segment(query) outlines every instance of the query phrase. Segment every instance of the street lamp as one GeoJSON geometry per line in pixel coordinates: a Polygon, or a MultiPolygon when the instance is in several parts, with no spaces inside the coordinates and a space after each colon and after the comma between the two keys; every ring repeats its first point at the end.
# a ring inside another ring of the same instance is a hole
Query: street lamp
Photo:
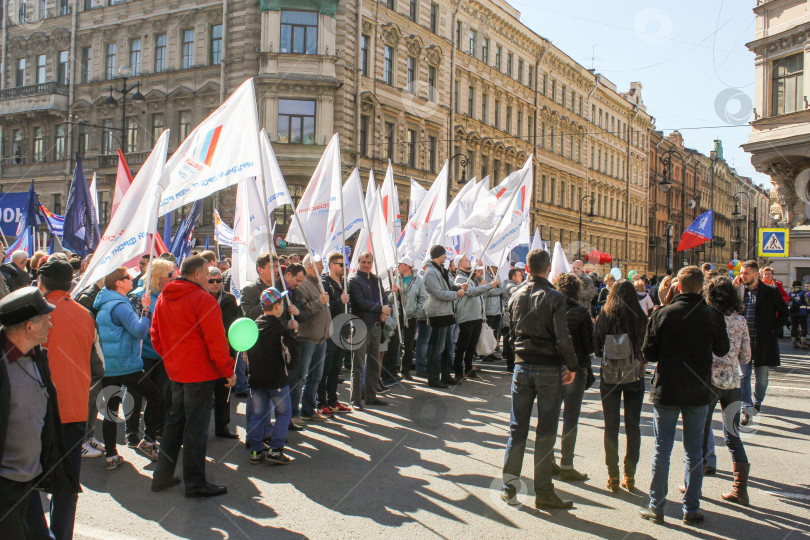
{"type": "MultiPolygon", "coordinates": [[[[750,252],[750,221],[749,217],[751,206],[751,199],[750,194],[743,191],[739,191],[734,196],[735,206],[731,215],[733,219],[738,220],[742,219],[743,217],[739,207],[741,200],[741,196],[745,196],[748,204],[745,218],[747,222],[746,227],[747,228],[746,233],[747,240],[746,251],[746,257],[748,257],[750,252]]],[[[756,254],[758,240],[757,237],[757,207],[754,205],[754,217],[753,221],[754,229],[754,254],[753,258],[756,254]]]]}
{"type": "MultiPolygon", "coordinates": [[[[669,192],[673,184],[672,179],[672,161],[673,157],[677,157],[681,162],[682,167],[681,170],[681,196],[682,202],[681,207],[682,227],[683,223],[685,196],[685,163],[680,153],[674,149],[670,149],[661,155],[660,160],[663,167],[662,177],[658,184],[660,189],[665,193],[669,192]]],[[[667,274],[672,274],[673,258],[672,224],[669,218],[666,227],[666,265],[665,263],[667,274]]],[[[668,204],[668,216],[671,218],[671,206],[668,204]]]]}
{"type": "MultiPolygon", "coordinates": [[[[714,206],[715,168],[718,156],[716,150],[712,150],[710,153],[710,159],[712,164],[711,171],[711,191],[710,193],[711,197],[710,208],[713,212],[714,206]]],[[[715,245],[714,224],[715,221],[713,217],[712,222],[712,226],[710,246],[710,261],[714,262],[714,243],[715,245]]]]}
{"type": "Polygon", "coordinates": [[[578,243],[578,252],[581,258],[582,244],[582,224],[583,204],[585,200],[589,200],[590,205],[590,209],[587,215],[589,220],[595,217],[594,211],[594,207],[596,200],[593,194],[584,196],[580,199],[579,208],[579,220],[578,243]]]}
{"type": "MultiPolygon", "coordinates": [[[[453,159],[459,158],[459,164],[461,167],[461,176],[457,184],[460,186],[466,183],[466,168],[469,159],[467,155],[462,153],[458,153],[449,158],[448,163],[452,163],[453,159]]],[[[452,182],[448,178],[448,205],[451,198],[451,188],[452,182]]]]}
{"type": "Polygon", "coordinates": [[[145,97],[140,92],[140,84],[139,82],[131,86],[127,86],[127,81],[131,74],[131,69],[129,65],[124,65],[119,68],[119,74],[122,80],[121,88],[117,88],[112,86],[109,87],[109,96],[103,101],[104,105],[111,109],[115,108],[118,104],[118,100],[113,97],[113,91],[122,95],[121,104],[122,113],[121,122],[121,130],[123,142],[123,146],[122,151],[128,151],[125,147],[128,140],[126,130],[126,111],[127,95],[135,89],[135,93],[131,97],[133,103],[145,103],[145,97]]]}

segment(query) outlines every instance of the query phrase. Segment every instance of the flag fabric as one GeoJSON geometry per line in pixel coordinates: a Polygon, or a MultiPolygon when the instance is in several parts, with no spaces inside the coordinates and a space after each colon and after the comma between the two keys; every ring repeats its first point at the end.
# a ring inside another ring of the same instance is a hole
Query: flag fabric
{"type": "MultiPolygon", "coordinates": [[[[118,151],[118,164],[112,204],[111,216],[114,215],[133,179],[131,171],[125,159],[123,151],[119,148],[118,151]]],[[[94,174],[94,182],[95,180],[95,172],[94,174]]]]}
{"type": "Polygon", "coordinates": [[[193,230],[202,212],[204,200],[200,199],[195,202],[189,215],[180,225],[172,241],[170,251],[176,258],[179,264],[190,253],[193,230]]]}
{"type": "Polygon", "coordinates": [[[535,229],[534,235],[532,239],[530,247],[530,251],[537,249],[547,250],[546,244],[542,240],[540,234],[540,230],[538,226],[535,229]]]}
{"type": "Polygon", "coordinates": [[[696,247],[712,239],[713,233],[713,210],[709,210],[696,218],[686,229],[677,247],[678,252],[696,247]]]}
{"type": "Polygon", "coordinates": [[[356,167],[350,175],[342,189],[342,200],[345,202],[332,217],[328,233],[329,237],[323,251],[322,256],[325,260],[331,252],[343,252],[344,242],[356,232],[368,226],[365,205],[356,203],[364,198],[359,171],[356,167]],[[344,204],[347,200],[350,204],[344,204]]]}
{"type": "Polygon", "coordinates": [[[70,294],[75,297],[90,284],[104,277],[127,261],[146,252],[152,237],[156,232],[158,212],[158,203],[168,180],[163,174],[168,148],[169,130],[165,130],[159,138],[155,146],[124,196],[116,213],[112,218],[80,281],[70,294]]]}
{"type": "Polygon", "coordinates": [[[253,79],[248,79],[218,108],[194,129],[167,162],[164,172],[167,184],[159,209],[159,215],[165,215],[170,211],[184,206],[237,183],[240,179],[261,176],[258,118],[253,79]]]}
{"type": "Polygon", "coordinates": [[[363,204],[361,205],[365,224],[361,231],[356,241],[349,268],[350,275],[356,272],[359,267],[359,255],[364,252],[373,250],[370,241],[370,229],[372,221],[377,190],[373,170],[370,170],[363,204]]]}
{"type": "Polygon", "coordinates": [[[30,258],[34,252],[34,242],[32,228],[28,227],[19,235],[15,239],[9,246],[6,251],[4,263],[10,262],[12,253],[15,251],[20,250],[25,251],[30,258]]]}
{"type": "Polygon", "coordinates": [[[242,288],[259,277],[256,268],[256,262],[260,254],[270,250],[271,235],[268,234],[262,201],[256,179],[248,178],[240,181],[237,188],[236,201],[236,208],[233,231],[231,284],[231,291],[240,301],[242,288]]]}
{"type": "Polygon", "coordinates": [[[397,247],[400,256],[407,255],[413,259],[417,268],[421,268],[422,263],[426,260],[431,238],[436,227],[442,227],[445,219],[447,204],[448,162],[444,166],[426,194],[414,216],[410,219],[404,228],[397,247]]]}
{"type": "Polygon", "coordinates": [[[393,168],[390,159],[387,170],[380,192],[380,198],[384,220],[387,229],[392,240],[392,244],[395,245],[401,233],[401,218],[398,193],[394,180],[393,168]]]}
{"type": "Polygon", "coordinates": [[[483,189],[488,189],[488,177],[480,182],[473,178],[459,190],[448,206],[444,225],[445,237],[441,237],[442,229],[437,229],[434,234],[430,244],[442,244],[453,248],[454,253],[466,253],[469,248],[470,233],[459,235],[450,235],[446,232],[465,222],[472,211],[482,186],[487,186],[483,189]]]}
{"type": "Polygon", "coordinates": [[[91,199],[94,211],[94,218],[97,224],[101,223],[100,222],[100,216],[97,186],[97,176],[95,171],[94,171],[91,183],[89,189],[91,199]]]}
{"type": "Polygon", "coordinates": [[[396,267],[397,261],[397,256],[385,219],[385,209],[382,204],[382,194],[378,191],[375,195],[372,202],[373,210],[370,214],[371,223],[368,230],[369,232],[370,250],[374,257],[375,270],[378,276],[382,279],[384,288],[388,288],[390,284],[388,278],[388,271],[396,267]]]}
{"type": "Polygon", "coordinates": [[[217,209],[214,209],[215,229],[214,234],[216,243],[218,244],[232,247],[234,239],[234,230],[226,224],[222,219],[217,209]]]}
{"type": "MultiPolygon", "coordinates": [[[[263,128],[260,133],[260,146],[264,177],[264,190],[267,196],[266,204],[268,216],[278,207],[284,205],[293,205],[292,200],[282,173],[266,131],[263,128]]],[[[261,192],[261,184],[258,187],[261,192]]]]}
{"type": "Polygon", "coordinates": [[[100,233],[99,226],[95,219],[95,214],[90,193],[83,170],[81,158],[77,152],[77,160],[65,210],[64,229],[62,240],[63,245],[67,248],[83,257],[97,248],[100,240],[100,233]]]}
{"type": "Polygon", "coordinates": [[[327,235],[329,226],[335,214],[339,211],[338,204],[342,182],[339,138],[337,132],[329,142],[303,194],[295,211],[298,218],[291,223],[285,239],[287,243],[306,245],[312,255],[322,253],[328,239],[327,235]]]}
{"type": "Polygon", "coordinates": [[[208,251],[209,249],[209,236],[210,235],[206,234],[205,246],[205,250],[208,251]]]}
{"type": "Polygon", "coordinates": [[[37,196],[34,190],[34,182],[32,179],[23,209],[17,224],[16,237],[6,251],[6,255],[4,260],[5,264],[11,260],[11,256],[14,251],[21,250],[26,251],[30,258],[35,250],[35,245],[34,230],[37,224],[38,210],[38,201],[37,196]]]}
{"type": "Polygon", "coordinates": [[[408,221],[412,218],[428,191],[412,178],[410,180],[410,193],[409,208],[408,221]]]}
{"type": "Polygon", "coordinates": [[[552,283],[556,276],[562,273],[567,273],[571,272],[571,266],[566,256],[563,248],[560,242],[558,241],[555,243],[550,265],[550,272],[547,279],[552,283]]]}
{"type": "Polygon", "coordinates": [[[52,235],[62,238],[64,227],[64,216],[57,215],[53,213],[40,203],[39,205],[41,214],[45,216],[45,221],[52,235]]]}

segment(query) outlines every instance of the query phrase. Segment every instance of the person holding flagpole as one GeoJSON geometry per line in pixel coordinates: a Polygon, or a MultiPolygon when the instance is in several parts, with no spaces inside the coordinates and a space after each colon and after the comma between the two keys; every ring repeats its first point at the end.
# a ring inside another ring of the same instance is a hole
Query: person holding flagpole
{"type": "MultiPolygon", "coordinates": [[[[334,413],[349,413],[352,409],[338,401],[337,392],[339,374],[344,360],[347,356],[348,351],[340,346],[334,339],[327,339],[323,374],[318,389],[318,412],[324,416],[330,416],[334,413]]],[[[332,320],[345,313],[350,299],[343,286],[345,278],[345,258],[341,252],[332,252],[327,258],[329,273],[321,276],[323,287],[329,297],[329,309],[332,320]]]]}

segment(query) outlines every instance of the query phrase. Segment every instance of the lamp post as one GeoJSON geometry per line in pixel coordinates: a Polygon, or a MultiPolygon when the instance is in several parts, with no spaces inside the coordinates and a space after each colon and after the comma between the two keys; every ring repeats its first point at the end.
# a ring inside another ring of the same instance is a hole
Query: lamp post
{"type": "Polygon", "coordinates": [[[596,200],[593,194],[583,196],[580,200],[579,207],[579,219],[578,242],[578,249],[579,257],[582,258],[582,226],[583,204],[585,200],[589,200],[590,205],[590,209],[587,216],[590,220],[595,217],[594,211],[594,207],[596,200]]]}
{"type": "MultiPolygon", "coordinates": [[[[460,186],[466,183],[466,167],[468,163],[468,156],[462,153],[458,153],[449,158],[448,163],[452,163],[453,159],[459,158],[459,164],[462,168],[461,172],[461,176],[457,184],[460,186]]],[[[451,197],[451,188],[452,184],[451,177],[448,177],[448,204],[450,203],[451,197]]]]}
{"type": "MultiPolygon", "coordinates": [[[[711,188],[710,199],[711,197],[710,208],[713,211],[714,209],[715,166],[717,159],[717,153],[714,149],[710,153],[710,159],[712,164],[711,171],[711,180],[710,182],[711,188]]],[[[710,261],[714,262],[714,225],[715,221],[713,212],[712,213],[713,218],[712,221],[712,226],[710,248],[710,261]]]]}
{"type": "Polygon", "coordinates": [[[126,146],[128,141],[126,127],[126,111],[127,95],[134,90],[135,92],[131,98],[133,103],[141,103],[145,102],[145,98],[140,92],[140,82],[130,86],[127,85],[127,81],[131,74],[131,69],[129,65],[124,65],[119,68],[119,74],[121,77],[121,84],[120,88],[109,86],[109,95],[104,101],[104,105],[111,109],[117,106],[119,102],[113,95],[113,91],[121,95],[121,109],[122,113],[121,120],[122,146],[122,150],[125,154],[127,150],[126,146]]]}
{"type": "MultiPolygon", "coordinates": [[[[672,186],[672,161],[673,157],[677,157],[681,162],[681,181],[682,179],[681,192],[682,204],[681,206],[682,218],[684,210],[685,178],[685,164],[682,155],[674,149],[670,149],[662,154],[659,159],[662,165],[662,177],[658,184],[660,189],[665,193],[669,192],[672,186]]],[[[673,269],[673,249],[672,232],[671,215],[666,226],[666,260],[665,265],[667,274],[671,274],[673,269]]],[[[668,204],[668,217],[671,213],[671,206],[668,204]]]]}
{"type": "MultiPolygon", "coordinates": [[[[750,219],[751,199],[749,194],[743,191],[739,191],[734,196],[735,206],[731,215],[734,220],[741,220],[743,216],[740,210],[739,205],[741,201],[741,196],[745,196],[748,204],[745,216],[746,224],[746,235],[747,239],[746,246],[746,258],[749,258],[749,254],[751,250],[750,241],[750,219]]],[[[756,253],[758,241],[757,236],[757,208],[755,205],[754,210],[754,218],[753,222],[754,226],[754,253],[756,253]]]]}

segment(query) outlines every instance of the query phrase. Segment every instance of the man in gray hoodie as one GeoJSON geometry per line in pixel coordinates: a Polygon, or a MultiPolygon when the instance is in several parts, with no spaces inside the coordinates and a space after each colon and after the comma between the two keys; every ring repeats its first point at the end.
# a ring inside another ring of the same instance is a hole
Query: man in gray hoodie
{"type": "Polygon", "coordinates": [[[409,256],[405,256],[400,259],[398,266],[398,274],[402,282],[402,292],[404,296],[404,305],[399,309],[404,310],[404,319],[408,319],[403,331],[401,375],[406,380],[414,380],[410,373],[412,368],[417,324],[417,320],[425,318],[424,307],[428,297],[423,278],[413,273],[413,261],[409,256]]]}
{"type": "Polygon", "coordinates": [[[484,296],[494,290],[499,284],[497,278],[489,284],[482,280],[483,266],[477,268],[472,277],[470,275],[472,268],[469,259],[465,256],[458,261],[458,270],[456,276],[456,286],[463,286],[466,282],[470,284],[467,294],[458,301],[457,315],[460,331],[456,346],[454,362],[454,368],[457,379],[470,378],[478,378],[477,374],[472,370],[472,362],[480,335],[483,322],[486,320],[484,296]]]}

